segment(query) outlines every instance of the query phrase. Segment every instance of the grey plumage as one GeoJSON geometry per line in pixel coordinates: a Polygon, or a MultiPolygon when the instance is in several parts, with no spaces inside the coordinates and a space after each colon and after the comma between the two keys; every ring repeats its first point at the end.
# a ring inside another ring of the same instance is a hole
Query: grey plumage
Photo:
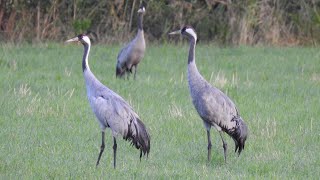
{"type": "Polygon", "coordinates": [[[114,167],[116,167],[116,151],[117,147],[116,138],[118,136],[122,136],[125,140],[129,140],[137,149],[140,149],[140,160],[143,154],[148,154],[150,150],[150,137],[144,125],[137,114],[135,113],[133,109],[124,99],[114,92],[102,84],[94,75],[89,68],[88,59],[91,44],[89,37],[83,34],[78,36],[67,41],[66,42],[80,41],[84,47],[84,51],[82,63],[83,74],[85,81],[87,92],[88,99],[91,107],[98,120],[102,133],[102,143],[98,159],[96,165],[98,165],[105,146],[104,138],[105,134],[105,129],[110,128],[112,132],[114,143],[113,149],[114,151],[114,167]]]}
{"type": "Polygon", "coordinates": [[[212,125],[219,131],[223,144],[225,162],[226,158],[227,145],[222,136],[221,131],[225,132],[232,137],[235,143],[235,152],[238,152],[239,155],[244,148],[247,137],[247,127],[245,123],[242,119],[235,105],[231,99],[218,89],[210,84],[202,77],[197,68],[195,61],[195,48],[197,39],[197,35],[194,29],[190,26],[186,26],[180,30],[169,33],[171,35],[176,34],[180,34],[184,35],[189,38],[190,42],[190,46],[188,60],[188,79],[190,94],[194,105],[199,115],[202,119],[207,130],[208,146],[208,161],[210,161],[211,155],[211,146],[210,130],[212,125]]]}
{"type": "Polygon", "coordinates": [[[119,53],[117,58],[116,73],[116,77],[121,77],[126,73],[132,73],[132,69],[134,66],[134,78],[136,78],[136,75],[137,67],[140,62],[144,56],[146,46],[145,43],[143,27],[143,17],[145,13],[145,3],[143,2],[140,6],[139,10],[138,11],[138,31],[134,39],[130,42],[124,47],[123,47],[119,53]]]}

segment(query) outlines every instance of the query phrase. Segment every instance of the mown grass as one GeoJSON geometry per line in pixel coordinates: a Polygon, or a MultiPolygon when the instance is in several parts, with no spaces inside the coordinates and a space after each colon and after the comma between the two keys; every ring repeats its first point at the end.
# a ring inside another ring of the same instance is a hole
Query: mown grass
{"type": "Polygon", "coordinates": [[[148,159],[139,160],[139,151],[119,137],[118,144],[117,170],[112,168],[112,140],[110,130],[107,131],[106,149],[98,168],[95,167],[101,140],[100,130],[87,101],[81,66],[83,46],[54,44],[14,46],[7,44],[0,47],[0,91],[1,95],[0,108],[0,175],[1,179],[16,178],[38,179],[65,178],[76,179],[80,178],[135,179],[156,179],[179,178],[195,179],[290,178],[319,178],[320,126],[319,122],[320,112],[320,54],[317,48],[309,48],[297,47],[293,48],[249,47],[224,48],[208,45],[199,45],[196,52],[198,69],[207,80],[224,91],[234,100],[247,124],[250,132],[245,149],[239,158],[234,152],[234,142],[226,136],[228,147],[228,163],[224,164],[222,143],[217,132],[213,129],[212,133],[213,149],[211,162],[207,163],[207,143],[205,129],[190,100],[186,75],[188,45],[149,45],[146,55],[139,67],[136,81],[115,79],[115,69],[116,57],[120,46],[96,45],[92,47],[89,61],[91,69],[102,82],[129,101],[145,123],[151,134],[151,151],[148,159]]]}

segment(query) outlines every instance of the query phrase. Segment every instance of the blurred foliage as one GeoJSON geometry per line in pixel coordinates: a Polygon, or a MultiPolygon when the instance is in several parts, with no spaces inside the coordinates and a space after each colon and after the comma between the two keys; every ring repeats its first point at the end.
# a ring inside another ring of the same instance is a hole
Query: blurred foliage
{"type": "Polygon", "coordinates": [[[79,34],[86,31],[86,30],[90,28],[91,24],[91,20],[87,19],[83,19],[85,20],[75,20],[75,22],[73,24],[74,32],[75,30],[76,34],[79,34]]]}
{"type": "MultiPolygon", "coordinates": [[[[208,42],[215,42],[221,44],[237,45],[241,44],[252,45],[260,44],[273,45],[317,45],[320,40],[320,0],[148,0],[144,20],[145,37],[152,42],[163,42],[168,40],[167,33],[185,25],[191,25],[196,29],[201,41],[208,42]]],[[[137,16],[137,10],[141,1],[134,0],[95,1],[77,0],[9,0],[0,2],[0,41],[5,42],[26,42],[59,41],[79,33],[90,31],[95,32],[100,43],[121,43],[130,40],[136,32],[137,16]]]]}

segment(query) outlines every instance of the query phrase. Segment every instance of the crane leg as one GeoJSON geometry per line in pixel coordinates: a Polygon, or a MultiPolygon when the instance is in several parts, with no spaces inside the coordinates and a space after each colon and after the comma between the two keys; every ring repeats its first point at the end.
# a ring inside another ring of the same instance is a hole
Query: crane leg
{"type": "Polygon", "coordinates": [[[116,168],[116,154],[117,146],[116,139],[114,136],[114,143],[113,147],[114,153],[114,168],[116,168]]]}
{"type": "Polygon", "coordinates": [[[212,147],[210,135],[210,130],[211,129],[207,130],[208,145],[208,162],[210,162],[211,156],[211,149],[212,147]]]}
{"type": "Polygon", "coordinates": [[[130,71],[129,70],[126,72],[127,76],[127,80],[129,80],[130,72],[129,74],[130,71]]]}
{"type": "Polygon", "coordinates": [[[142,154],[142,150],[140,150],[140,161],[141,163],[142,154]]]}
{"type": "Polygon", "coordinates": [[[105,133],[106,132],[102,131],[102,143],[100,149],[100,151],[96,165],[96,168],[99,164],[100,159],[105,147],[105,133]]]}
{"type": "Polygon", "coordinates": [[[136,79],[137,66],[136,64],[135,66],[134,79],[136,79]]]}
{"type": "Polygon", "coordinates": [[[224,154],[225,164],[226,162],[226,158],[227,148],[227,144],[224,140],[222,135],[222,131],[219,131],[219,133],[223,143],[224,154]]]}

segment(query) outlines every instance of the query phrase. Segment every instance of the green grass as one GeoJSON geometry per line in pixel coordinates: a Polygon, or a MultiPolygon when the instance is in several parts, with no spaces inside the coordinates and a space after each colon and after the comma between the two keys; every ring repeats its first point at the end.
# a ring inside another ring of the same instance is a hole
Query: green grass
{"type": "Polygon", "coordinates": [[[109,128],[106,134],[106,148],[98,168],[95,167],[101,140],[100,129],[87,100],[81,66],[83,47],[79,45],[64,45],[54,44],[14,46],[7,44],[0,47],[0,128],[0,179],[17,179],[22,177],[29,179],[67,178],[76,179],[82,178],[91,179],[95,178],[114,179],[165,179],[170,178],[205,179],[284,178],[293,179],[315,178],[320,176],[320,122],[320,51],[316,48],[304,48],[300,47],[290,48],[251,47],[221,48],[215,46],[199,45],[196,50],[197,67],[207,80],[227,93],[235,102],[249,129],[249,135],[244,152],[238,157],[234,152],[234,142],[225,134],[228,145],[228,163],[224,164],[222,143],[217,132],[212,128],[213,149],[211,162],[207,163],[207,142],[205,129],[190,100],[186,75],[188,45],[152,45],[148,47],[145,57],[139,67],[136,81],[115,79],[115,69],[116,57],[120,46],[109,46],[97,45],[92,47],[89,61],[91,69],[102,82],[126,99],[139,114],[151,134],[151,151],[148,159],[139,160],[139,152],[127,142],[118,137],[117,170],[112,167],[112,137],[109,128]]]}

